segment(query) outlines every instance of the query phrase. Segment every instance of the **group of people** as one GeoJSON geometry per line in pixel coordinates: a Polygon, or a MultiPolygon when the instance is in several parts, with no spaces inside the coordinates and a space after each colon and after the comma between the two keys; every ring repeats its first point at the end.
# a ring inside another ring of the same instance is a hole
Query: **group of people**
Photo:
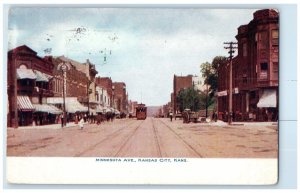
{"type": "MultiPolygon", "coordinates": [[[[262,108],[258,109],[253,109],[246,113],[243,113],[239,111],[233,111],[231,116],[233,121],[258,121],[262,122],[269,121],[277,121],[278,119],[278,114],[276,110],[271,108],[262,108]]],[[[229,117],[229,115],[228,111],[224,111],[226,112],[219,112],[218,114],[218,118],[224,121],[227,121],[229,117]]]]}
{"type": "MultiPolygon", "coordinates": [[[[95,115],[92,112],[91,114],[85,113],[76,113],[74,116],[74,122],[79,125],[80,129],[83,129],[84,125],[84,123],[88,122],[88,123],[92,124],[96,124],[98,125],[102,123],[100,122],[106,121],[110,121],[112,122],[115,118],[115,113],[110,112],[104,113],[106,114],[99,113],[95,115]]],[[[59,117],[61,124],[62,127],[64,127],[65,123],[70,121],[68,120],[70,119],[65,120],[65,117],[63,113],[59,116],[59,117]]],[[[68,115],[65,116],[68,118],[68,115]]]]}

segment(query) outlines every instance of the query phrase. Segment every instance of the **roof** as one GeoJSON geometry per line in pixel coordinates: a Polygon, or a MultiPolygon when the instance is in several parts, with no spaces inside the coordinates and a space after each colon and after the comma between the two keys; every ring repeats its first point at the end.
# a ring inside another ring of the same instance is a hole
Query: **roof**
{"type": "Polygon", "coordinates": [[[36,52],[26,45],[22,45],[22,46],[17,47],[11,50],[9,50],[9,53],[21,51],[19,50],[27,50],[31,52],[36,55],[38,53],[36,52]]]}

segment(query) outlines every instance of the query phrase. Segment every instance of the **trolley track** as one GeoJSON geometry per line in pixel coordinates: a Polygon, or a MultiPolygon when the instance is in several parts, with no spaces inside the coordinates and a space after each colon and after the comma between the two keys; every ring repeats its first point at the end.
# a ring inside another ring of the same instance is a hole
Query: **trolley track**
{"type": "Polygon", "coordinates": [[[78,157],[79,157],[86,153],[86,152],[90,151],[94,149],[99,145],[118,136],[123,129],[132,125],[133,124],[137,122],[133,121],[129,123],[117,130],[113,132],[106,136],[107,137],[101,140],[95,144],[86,149],[85,150],[78,153],[73,156],[78,157]]]}
{"type": "MultiPolygon", "coordinates": [[[[160,158],[161,156],[162,158],[162,150],[159,140],[157,128],[154,123],[153,118],[152,117],[151,119],[153,130],[156,147],[160,158]]],[[[164,151],[165,155],[168,155],[165,153],[164,151]]]]}
{"type": "Polygon", "coordinates": [[[176,132],[168,125],[159,119],[158,119],[162,124],[166,126],[166,128],[168,128],[178,139],[182,142],[191,150],[197,155],[201,158],[203,158],[203,155],[199,152],[189,143],[176,132]]]}
{"type": "Polygon", "coordinates": [[[125,148],[126,144],[130,141],[131,137],[132,139],[134,135],[140,127],[144,121],[140,121],[142,122],[136,127],[135,128],[133,132],[129,134],[125,141],[124,141],[118,150],[115,154],[114,157],[119,157],[121,151],[125,148]]]}

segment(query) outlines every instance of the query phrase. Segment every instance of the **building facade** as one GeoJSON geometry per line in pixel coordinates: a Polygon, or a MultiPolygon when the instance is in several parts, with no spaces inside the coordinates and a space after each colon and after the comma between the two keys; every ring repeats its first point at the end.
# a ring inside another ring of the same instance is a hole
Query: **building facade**
{"type": "MultiPolygon", "coordinates": [[[[243,25],[238,28],[238,33],[236,37],[238,44],[238,54],[233,60],[232,68],[233,82],[233,121],[247,120],[264,121],[270,120],[274,121],[278,120],[278,78],[279,62],[278,58],[279,54],[279,14],[275,10],[269,9],[256,11],[253,15],[253,19],[247,25],[243,25]]],[[[220,66],[218,81],[218,110],[221,118],[224,119],[228,113],[228,93],[227,91],[229,87],[228,81],[229,69],[227,66],[220,66]]]]}
{"type": "MultiPolygon", "coordinates": [[[[60,62],[65,62],[71,65],[71,67],[69,71],[68,69],[67,80],[69,81],[70,85],[69,89],[73,95],[73,91],[75,91],[75,95],[77,96],[79,102],[83,104],[88,108],[88,112],[91,113],[95,114],[96,112],[97,105],[96,98],[96,88],[95,77],[98,72],[97,72],[94,64],[92,64],[88,59],[85,63],[81,63],[77,61],[71,59],[64,56],[62,56],[55,58],[60,62]],[[76,87],[78,88],[80,93],[76,94],[76,87]]],[[[66,93],[67,95],[68,97],[68,93],[66,93]]]]}
{"type": "Polygon", "coordinates": [[[113,98],[114,108],[123,113],[127,114],[127,99],[126,88],[126,84],[123,82],[113,82],[112,86],[113,90],[113,98]]]}
{"type": "Polygon", "coordinates": [[[192,78],[192,84],[195,90],[204,92],[206,89],[205,87],[203,78],[199,76],[194,75],[192,78]]]}
{"type": "Polygon", "coordinates": [[[53,106],[47,104],[47,98],[55,96],[52,90],[53,82],[53,71],[54,65],[47,60],[38,56],[37,53],[27,46],[23,45],[8,52],[8,66],[7,81],[8,91],[7,89],[8,97],[9,109],[7,121],[7,125],[10,127],[47,124],[54,123],[57,114],[61,113],[61,111],[53,106]]]}
{"type": "Polygon", "coordinates": [[[113,86],[112,81],[110,77],[96,77],[95,81],[97,86],[98,86],[104,89],[105,90],[106,90],[109,103],[109,107],[113,107],[113,88],[112,90],[113,86]]]}
{"type": "Polygon", "coordinates": [[[171,95],[171,101],[173,106],[172,107],[174,113],[178,113],[179,111],[179,109],[176,98],[180,90],[189,88],[193,87],[193,77],[192,75],[182,76],[178,76],[174,75],[173,84],[173,93],[171,95]]]}

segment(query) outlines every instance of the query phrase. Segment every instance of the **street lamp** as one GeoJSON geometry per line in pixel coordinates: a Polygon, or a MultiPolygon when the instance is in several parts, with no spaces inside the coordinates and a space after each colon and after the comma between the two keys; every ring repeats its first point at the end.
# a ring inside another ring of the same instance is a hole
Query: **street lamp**
{"type": "Polygon", "coordinates": [[[64,60],[63,62],[58,65],[57,68],[58,70],[62,72],[63,76],[63,119],[64,117],[63,122],[63,126],[66,126],[66,119],[67,121],[66,112],[65,104],[66,90],[66,78],[67,80],[66,73],[69,69],[70,71],[70,64],[65,62],[64,60]]]}

